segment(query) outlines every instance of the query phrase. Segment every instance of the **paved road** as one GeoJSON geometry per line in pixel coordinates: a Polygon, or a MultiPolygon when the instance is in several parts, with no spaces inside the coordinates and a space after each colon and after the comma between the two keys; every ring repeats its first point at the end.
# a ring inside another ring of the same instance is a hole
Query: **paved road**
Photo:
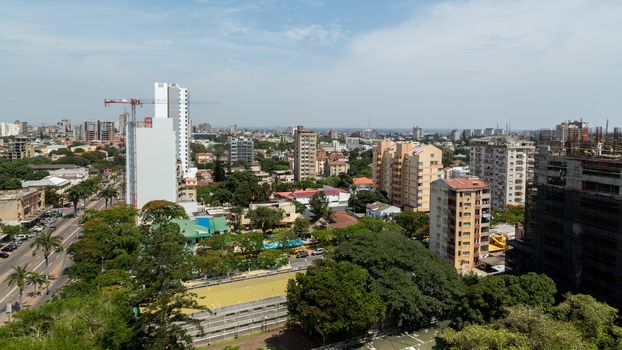
{"type": "MultiPolygon", "coordinates": [[[[13,271],[12,267],[28,264],[28,270],[44,273],[45,266],[45,261],[42,254],[39,251],[34,257],[32,254],[33,250],[30,246],[32,239],[25,241],[19,248],[11,253],[9,258],[0,260],[0,311],[2,311],[0,318],[0,323],[4,323],[9,318],[5,310],[7,304],[18,302],[19,292],[16,286],[11,287],[5,282],[9,274],[13,271]]],[[[62,274],[65,268],[71,265],[71,259],[64,249],[62,252],[52,254],[49,259],[50,287],[51,293],[47,297],[44,292],[40,295],[33,295],[33,286],[26,286],[23,299],[24,307],[41,305],[50,298],[52,294],[68,281],[67,277],[62,274]]],[[[78,225],[79,218],[67,218],[63,217],[56,222],[57,227],[53,234],[62,237],[62,242],[65,249],[68,247],[76,240],[80,233],[80,228],[78,225]]],[[[102,209],[105,204],[105,200],[93,200],[87,203],[88,208],[102,209]]],[[[71,213],[73,209],[65,209],[65,213],[71,213]]]]}

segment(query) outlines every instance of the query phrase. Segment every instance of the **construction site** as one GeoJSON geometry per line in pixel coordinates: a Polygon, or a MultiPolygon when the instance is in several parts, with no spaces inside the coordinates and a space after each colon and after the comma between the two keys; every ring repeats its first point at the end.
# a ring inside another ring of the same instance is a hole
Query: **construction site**
{"type": "Polygon", "coordinates": [[[618,308],[622,307],[622,258],[619,253],[622,243],[622,161],[621,153],[622,135],[618,127],[611,134],[601,128],[594,128],[591,136],[584,122],[569,122],[562,139],[542,140],[537,151],[534,171],[535,177],[527,197],[524,235],[518,235],[510,244],[514,249],[509,250],[507,256],[508,266],[517,274],[531,271],[545,273],[555,281],[559,290],[587,293],[618,308]]]}

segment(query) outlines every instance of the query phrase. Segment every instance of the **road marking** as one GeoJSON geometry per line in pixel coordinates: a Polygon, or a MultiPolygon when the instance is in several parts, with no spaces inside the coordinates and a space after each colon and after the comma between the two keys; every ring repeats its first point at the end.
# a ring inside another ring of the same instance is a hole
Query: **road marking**
{"type": "MultiPolygon", "coordinates": [[[[8,297],[15,292],[18,288],[19,287],[14,287],[4,298],[0,299],[0,304],[2,304],[7,297],[8,297]]],[[[69,239],[78,231],[81,229],[79,227],[73,231],[70,235],[63,240],[61,244],[63,244],[69,239]]],[[[31,271],[36,271],[41,265],[45,263],[45,259],[44,259],[31,271]]],[[[57,259],[59,255],[60,257],[60,253],[56,253],[57,254],[57,259]]],[[[56,254],[54,253],[52,253],[52,254],[56,254]]]]}

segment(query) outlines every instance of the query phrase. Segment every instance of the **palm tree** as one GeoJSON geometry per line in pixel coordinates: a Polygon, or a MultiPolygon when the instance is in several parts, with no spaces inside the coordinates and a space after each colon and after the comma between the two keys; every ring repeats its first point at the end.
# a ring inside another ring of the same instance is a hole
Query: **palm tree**
{"type": "Polygon", "coordinates": [[[27,274],[26,279],[28,283],[29,284],[33,285],[33,296],[36,294],[37,286],[45,283],[45,277],[40,273],[39,273],[32,271],[27,274]]]}
{"type": "Polygon", "coordinates": [[[80,200],[83,196],[83,189],[80,185],[76,185],[67,190],[66,195],[67,199],[73,204],[74,210],[74,216],[78,214],[76,214],[77,209],[77,205],[80,200]]]}
{"type": "Polygon", "coordinates": [[[108,203],[112,204],[112,199],[116,197],[118,195],[118,191],[112,186],[108,186],[100,190],[98,194],[98,198],[105,198],[105,207],[108,207],[108,203]]]}
{"type": "Polygon", "coordinates": [[[55,251],[62,251],[62,238],[59,236],[53,236],[52,231],[48,230],[37,236],[31,246],[34,247],[33,256],[40,250],[43,253],[45,261],[45,281],[47,282],[49,278],[48,267],[48,260],[50,255],[55,251]]]}
{"type": "Polygon", "coordinates": [[[11,286],[16,285],[19,289],[19,304],[21,308],[23,301],[23,292],[25,288],[26,283],[28,274],[27,268],[27,264],[22,266],[12,267],[14,271],[8,276],[6,281],[10,287],[11,286]]]}

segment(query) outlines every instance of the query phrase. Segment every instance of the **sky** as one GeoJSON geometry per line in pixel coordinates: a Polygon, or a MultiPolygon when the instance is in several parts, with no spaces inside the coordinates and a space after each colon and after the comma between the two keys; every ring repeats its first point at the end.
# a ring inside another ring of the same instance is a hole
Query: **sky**
{"type": "MultiPolygon", "coordinates": [[[[423,1],[329,0],[61,1],[0,1],[0,121],[27,120],[36,125],[50,124],[67,117],[75,122],[90,119],[114,120],[123,107],[104,107],[103,98],[153,98],[153,82],[175,82],[189,89],[190,99],[198,103],[190,107],[193,124],[207,122],[215,126],[276,127],[303,125],[308,127],[395,128],[480,128],[510,125],[512,129],[551,128],[563,120],[584,118],[591,126],[609,124],[622,127],[622,0],[495,0],[423,1]]],[[[153,106],[143,106],[138,117],[153,115],[153,106]]]]}

